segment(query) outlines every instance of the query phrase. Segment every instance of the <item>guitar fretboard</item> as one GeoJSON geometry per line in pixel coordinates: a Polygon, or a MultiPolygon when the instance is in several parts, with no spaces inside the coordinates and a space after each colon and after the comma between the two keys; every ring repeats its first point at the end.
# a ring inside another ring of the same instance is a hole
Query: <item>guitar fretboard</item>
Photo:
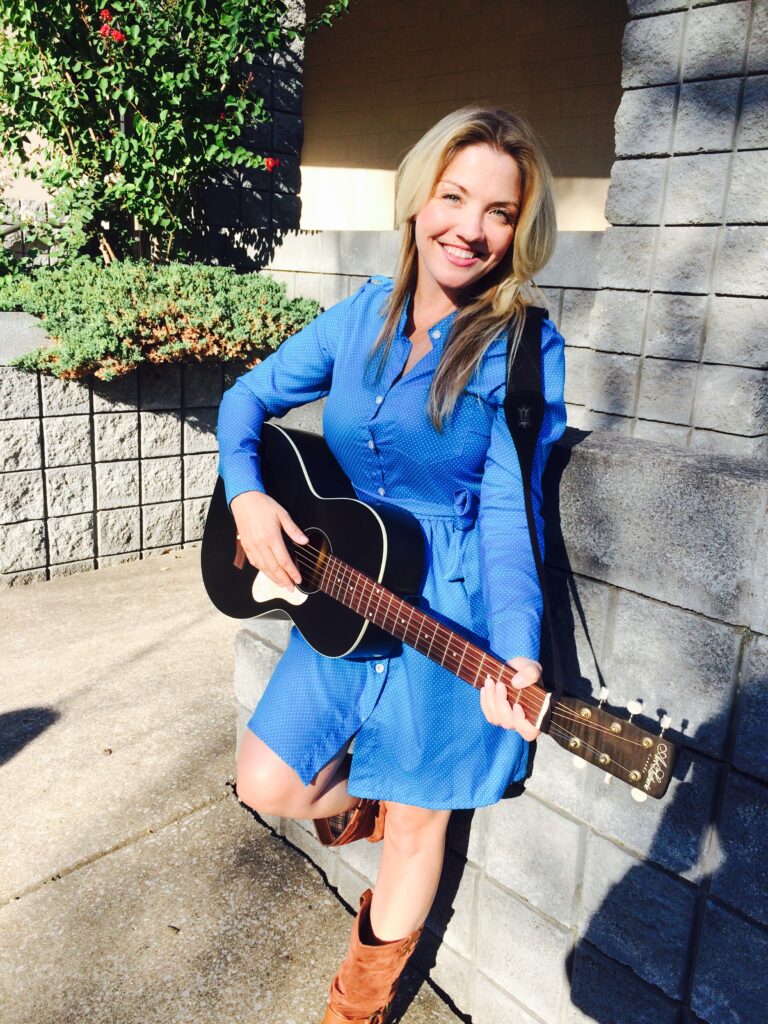
{"type": "MultiPolygon", "coordinates": [[[[495,681],[504,682],[516,703],[522,691],[511,684],[516,671],[510,667],[356,569],[335,556],[325,552],[318,561],[316,569],[320,589],[362,617],[420,652],[477,689],[483,686],[488,675],[495,681]]],[[[532,711],[531,717],[536,717],[548,696],[547,691],[536,684],[525,688],[526,704],[532,711]]]]}

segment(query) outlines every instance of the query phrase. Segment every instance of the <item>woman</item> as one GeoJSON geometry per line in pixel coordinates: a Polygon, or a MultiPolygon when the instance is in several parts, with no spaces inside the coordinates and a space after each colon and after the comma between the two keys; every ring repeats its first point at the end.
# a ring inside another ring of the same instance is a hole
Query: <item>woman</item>
{"type": "MultiPolygon", "coordinates": [[[[257,459],[261,422],[325,395],[325,437],[362,501],[395,503],[416,515],[424,531],[427,567],[420,606],[469,634],[517,669],[516,687],[538,682],[541,598],[527,527],[518,461],[503,413],[507,337],[519,338],[531,277],[550,259],[555,229],[549,170],[531,131],[520,118],[501,110],[463,109],[443,119],[408,153],[397,173],[396,206],[403,244],[394,281],[374,279],[283,344],[277,352],[241,378],[223,398],[219,422],[221,470],[244,550],[252,564],[289,591],[302,580],[280,531],[300,546],[307,539],[285,510],[263,492],[257,459]]],[[[331,660],[316,654],[295,630],[246,731],[238,760],[237,789],[240,800],[262,813],[314,819],[320,838],[338,845],[356,838],[384,839],[376,888],[364,892],[346,958],[332,982],[324,1024],[386,1020],[400,974],[415,946],[438,888],[450,810],[495,803],[507,786],[525,775],[528,743],[538,732],[518,705],[510,706],[503,684],[487,680],[481,694],[407,646],[390,658],[331,660]]],[[[548,320],[541,339],[545,412],[535,460],[533,490],[540,534],[541,475],[550,447],[565,429],[563,340],[548,320]]]]}

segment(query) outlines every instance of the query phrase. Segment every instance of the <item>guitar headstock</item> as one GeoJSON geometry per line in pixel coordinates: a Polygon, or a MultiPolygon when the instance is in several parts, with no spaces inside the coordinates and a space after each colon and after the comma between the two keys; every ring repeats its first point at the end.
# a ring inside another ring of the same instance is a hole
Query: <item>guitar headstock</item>
{"type": "Polygon", "coordinates": [[[554,702],[548,733],[563,748],[631,786],[640,793],[660,799],[668,788],[677,754],[676,746],[662,735],[655,735],[636,725],[631,720],[639,705],[629,706],[630,717],[625,719],[603,710],[602,705],[589,700],[559,695],[554,702]]]}

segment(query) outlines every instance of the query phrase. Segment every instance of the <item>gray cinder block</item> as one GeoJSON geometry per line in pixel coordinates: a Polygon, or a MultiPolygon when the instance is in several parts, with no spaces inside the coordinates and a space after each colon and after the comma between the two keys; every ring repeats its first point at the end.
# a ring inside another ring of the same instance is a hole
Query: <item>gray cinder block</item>
{"type": "Polygon", "coordinates": [[[139,464],[138,460],[96,463],[97,508],[106,509],[138,505],[140,500],[139,489],[139,464]]]}
{"type": "Polygon", "coordinates": [[[126,552],[139,550],[141,546],[140,539],[140,515],[138,507],[131,507],[98,512],[97,517],[98,541],[98,549],[101,556],[121,554],[126,552]]]}
{"type": "Polygon", "coordinates": [[[183,365],[184,404],[188,408],[217,406],[221,398],[222,388],[222,369],[220,365],[198,364],[183,365]]]}
{"type": "Polygon", "coordinates": [[[719,224],[722,220],[730,154],[706,154],[675,157],[670,162],[669,178],[664,207],[664,222],[669,225],[702,224],[719,224]]]}
{"type": "Polygon", "coordinates": [[[741,80],[736,78],[699,82],[683,83],[675,128],[674,144],[676,153],[691,153],[731,149],[736,120],[741,80]]]}
{"type": "Polygon", "coordinates": [[[186,413],[184,425],[184,451],[187,454],[218,451],[216,432],[218,409],[214,408],[199,408],[186,413]]]}
{"type": "Polygon", "coordinates": [[[171,501],[160,504],[144,505],[142,511],[142,547],[166,547],[180,544],[182,540],[182,507],[180,501],[171,501]]]}
{"type": "Polygon", "coordinates": [[[208,453],[184,456],[184,491],[185,497],[210,497],[213,491],[217,477],[218,456],[214,453],[208,453]]]}
{"type": "Polygon", "coordinates": [[[622,84],[625,89],[641,86],[656,85],[675,82],[678,72],[678,57],[684,18],[683,13],[674,13],[628,22],[625,31],[622,50],[622,84]]]}
{"type": "Polygon", "coordinates": [[[180,456],[163,458],[145,459],[142,463],[142,504],[180,500],[182,496],[182,461],[180,456]]]}
{"type": "Polygon", "coordinates": [[[167,411],[152,411],[140,413],[141,441],[141,458],[176,455],[181,454],[181,446],[182,430],[180,413],[167,411]]]}
{"type": "Polygon", "coordinates": [[[602,290],[597,292],[591,313],[589,338],[591,346],[598,350],[636,355],[640,353],[642,346],[645,316],[648,299],[647,293],[620,291],[602,290]]]}
{"type": "Polygon", "coordinates": [[[741,73],[744,57],[751,4],[743,0],[735,3],[722,3],[692,10],[689,15],[683,71],[684,79],[712,78],[724,75],[741,73]]]}
{"type": "Polygon", "coordinates": [[[109,381],[93,380],[92,385],[93,407],[94,412],[106,412],[135,411],[137,403],[138,372],[133,371],[109,381]]]}
{"type": "Polygon", "coordinates": [[[548,1024],[558,1022],[565,995],[565,976],[563,968],[568,944],[568,932],[486,878],[481,879],[478,912],[478,949],[484,951],[483,969],[495,983],[507,991],[514,991],[515,997],[548,1024]]]}
{"type": "Polygon", "coordinates": [[[45,462],[47,467],[51,467],[90,463],[92,459],[91,430],[89,416],[46,417],[43,421],[45,447],[45,462]]]}
{"type": "Polygon", "coordinates": [[[630,416],[634,414],[638,371],[640,362],[638,357],[631,355],[622,355],[597,351],[590,357],[589,374],[585,398],[587,406],[598,412],[617,414],[623,416],[630,416]]]}
{"type": "Polygon", "coordinates": [[[48,515],[59,516],[90,512],[94,507],[92,468],[89,464],[84,466],[73,466],[46,470],[46,495],[48,515]]]}
{"type": "Polygon", "coordinates": [[[669,996],[678,999],[683,996],[689,944],[697,896],[696,888],[637,860],[605,840],[591,835],[587,847],[581,914],[580,935],[612,959],[629,966],[637,976],[659,988],[669,996]]]}
{"type": "Polygon", "coordinates": [[[698,369],[697,364],[689,362],[681,362],[669,359],[657,359],[647,358],[643,360],[638,398],[637,415],[643,418],[659,420],[671,423],[688,424],[690,420],[694,396],[694,392],[698,369]]]}
{"type": "Polygon", "coordinates": [[[176,409],[180,407],[181,399],[181,367],[177,364],[162,364],[158,365],[142,363],[140,367],[140,410],[169,409],[176,409]]]}
{"type": "Polygon", "coordinates": [[[616,1020],[617,1002],[621,1003],[621,1024],[678,1024],[679,1005],[667,998],[656,988],[641,981],[634,973],[603,954],[588,942],[580,941],[574,950],[570,998],[571,1002],[566,1019],[569,1024],[592,1024],[596,1021],[616,1020]]]}
{"type": "Polygon", "coordinates": [[[577,346],[582,347],[588,345],[589,326],[591,310],[597,295],[597,291],[572,288],[567,288],[563,290],[560,330],[569,346],[573,347],[577,346]]]}
{"type": "Polygon", "coordinates": [[[20,573],[28,570],[46,566],[45,527],[42,519],[3,526],[3,542],[0,546],[0,573],[20,573]]]}
{"type": "Polygon", "coordinates": [[[768,146],[768,77],[764,76],[746,79],[744,98],[738,137],[738,145],[742,150],[768,146]]]}
{"type": "Polygon", "coordinates": [[[610,223],[615,225],[656,224],[660,222],[664,175],[667,161],[660,159],[639,159],[637,160],[617,160],[613,166],[605,214],[610,223]]]}
{"type": "Polygon", "coordinates": [[[635,156],[665,154],[670,152],[671,146],[676,89],[675,85],[633,90],[623,93],[615,119],[616,145],[616,156],[635,156]]]}
{"type": "Polygon", "coordinates": [[[695,426],[741,435],[755,435],[768,433],[768,378],[764,371],[733,366],[701,365],[697,398],[693,421],[695,426]]]}
{"type": "Polygon", "coordinates": [[[600,286],[606,288],[646,290],[650,287],[652,262],[656,244],[658,229],[653,227],[620,226],[607,228],[598,256],[600,286]]]}
{"type": "Polygon", "coordinates": [[[751,584],[761,522],[755,511],[764,507],[768,485],[768,467],[758,462],[734,461],[646,442],[641,444],[615,434],[595,433],[573,446],[559,445],[552,454],[553,468],[570,453],[561,477],[559,495],[560,530],[567,541],[567,560],[557,536],[547,536],[549,563],[729,623],[747,626],[758,618],[751,599],[751,584]],[[696,530],[691,530],[691,510],[695,510],[696,530]]]}
{"type": "Polygon", "coordinates": [[[93,558],[95,552],[94,519],[93,514],[84,514],[49,518],[47,524],[50,558],[52,564],[93,558]]]}
{"type": "Polygon", "coordinates": [[[716,866],[712,886],[712,895],[763,925],[768,925],[768,866],[765,855],[768,844],[768,786],[737,772],[730,772],[715,847],[716,866]]]}
{"type": "Polygon", "coordinates": [[[724,231],[720,251],[715,284],[715,290],[720,293],[763,297],[768,296],[768,227],[760,226],[729,226],[724,231]]]}
{"type": "Polygon", "coordinates": [[[718,228],[697,226],[679,227],[662,227],[659,232],[659,241],[656,262],[653,273],[653,284],[656,291],[699,293],[704,294],[708,292],[713,255],[718,233],[718,228]]]}
{"type": "Polygon", "coordinates": [[[768,321],[768,299],[758,298],[750,299],[714,295],[707,327],[704,354],[705,362],[734,364],[768,369],[768,332],[765,325],[768,321]]]}
{"type": "Polygon", "coordinates": [[[265,617],[248,621],[248,626],[237,633],[235,640],[235,658],[234,679],[235,693],[240,704],[245,707],[253,710],[261,697],[268,681],[287,644],[291,623],[287,618],[265,617]]]}
{"type": "Polygon", "coordinates": [[[96,462],[107,462],[122,459],[136,459],[139,454],[138,427],[138,414],[133,412],[97,413],[93,417],[95,453],[96,462]]]}
{"type": "Polygon", "coordinates": [[[764,929],[751,925],[741,916],[709,903],[700,954],[697,962],[692,997],[692,1007],[701,1019],[712,1024],[755,1024],[763,1019],[768,1001],[768,979],[764,967],[768,953],[768,936],[764,929]]]}
{"type": "Polygon", "coordinates": [[[764,150],[739,152],[735,154],[726,212],[726,221],[730,224],[768,223],[768,196],[765,189],[755,187],[755,183],[768,180],[768,151],[764,150]]]}
{"type": "Polygon", "coordinates": [[[708,300],[706,296],[670,295],[656,292],[651,299],[646,341],[646,354],[667,359],[698,360],[701,346],[708,300]]]}
{"type": "Polygon", "coordinates": [[[36,374],[6,366],[0,365],[0,420],[34,417],[39,416],[40,408],[38,389],[38,380],[36,374]]]}
{"type": "Polygon", "coordinates": [[[41,471],[20,471],[0,474],[0,524],[18,523],[27,520],[42,519],[44,515],[43,486],[43,479],[41,471]]]}
{"type": "Polygon", "coordinates": [[[86,414],[90,412],[90,394],[87,382],[72,380],[63,380],[41,373],[41,382],[43,409],[43,415],[86,414]]]}
{"type": "Polygon", "coordinates": [[[567,927],[572,923],[572,905],[579,880],[578,876],[580,864],[579,849],[582,826],[555,812],[526,793],[517,799],[503,801],[495,807],[489,821],[489,839],[485,867],[488,876],[515,892],[526,901],[567,927]]]}

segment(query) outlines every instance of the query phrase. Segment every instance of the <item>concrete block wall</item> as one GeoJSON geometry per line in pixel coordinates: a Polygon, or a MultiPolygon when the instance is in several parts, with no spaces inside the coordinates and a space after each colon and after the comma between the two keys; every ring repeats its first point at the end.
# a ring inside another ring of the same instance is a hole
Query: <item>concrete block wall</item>
{"type": "Polygon", "coordinates": [[[38,322],[25,314],[0,314],[0,580],[4,586],[40,580],[137,558],[198,542],[216,476],[217,452],[215,428],[221,392],[237,371],[207,366],[142,366],[141,371],[108,383],[96,381],[63,381],[45,375],[18,370],[6,365],[11,356],[39,345],[45,336],[38,322]]]}
{"type": "Polygon", "coordinates": [[[599,254],[599,291],[590,316],[588,353],[585,357],[583,407],[572,420],[577,426],[615,430],[625,434],[720,453],[763,458],[768,454],[768,340],[764,325],[768,311],[768,209],[764,184],[768,170],[768,5],[762,0],[687,3],[668,0],[630,0],[623,49],[623,94],[616,118],[616,153],[606,211],[610,224],[599,254]]]}
{"type": "MultiPolygon", "coordinates": [[[[571,431],[554,452],[547,483],[547,557],[555,617],[565,662],[566,690],[585,696],[607,686],[609,707],[622,710],[631,699],[643,700],[639,723],[653,729],[663,713],[673,720],[668,734],[682,749],[670,790],[663,801],[634,802],[628,788],[544,739],[537,742],[530,779],[494,807],[453,813],[442,883],[417,956],[419,965],[475,1024],[534,1022],[539,1024],[646,1023],[756,1024],[763,1019],[768,987],[761,967],[768,943],[765,867],[768,773],[764,739],[768,706],[768,612],[764,582],[768,470],[763,466],[604,433],[587,437],[571,431]],[[690,530],[691,508],[697,509],[697,530],[690,530]]],[[[333,851],[319,845],[307,823],[273,818],[268,823],[306,853],[352,906],[376,875],[382,848],[363,842],[333,851]]],[[[288,640],[288,620],[251,619],[237,636],[235,670],[239,736],[288,640]]],[[[305,407],[303,425],[312,425],[312,407],[305,407]]]]}

